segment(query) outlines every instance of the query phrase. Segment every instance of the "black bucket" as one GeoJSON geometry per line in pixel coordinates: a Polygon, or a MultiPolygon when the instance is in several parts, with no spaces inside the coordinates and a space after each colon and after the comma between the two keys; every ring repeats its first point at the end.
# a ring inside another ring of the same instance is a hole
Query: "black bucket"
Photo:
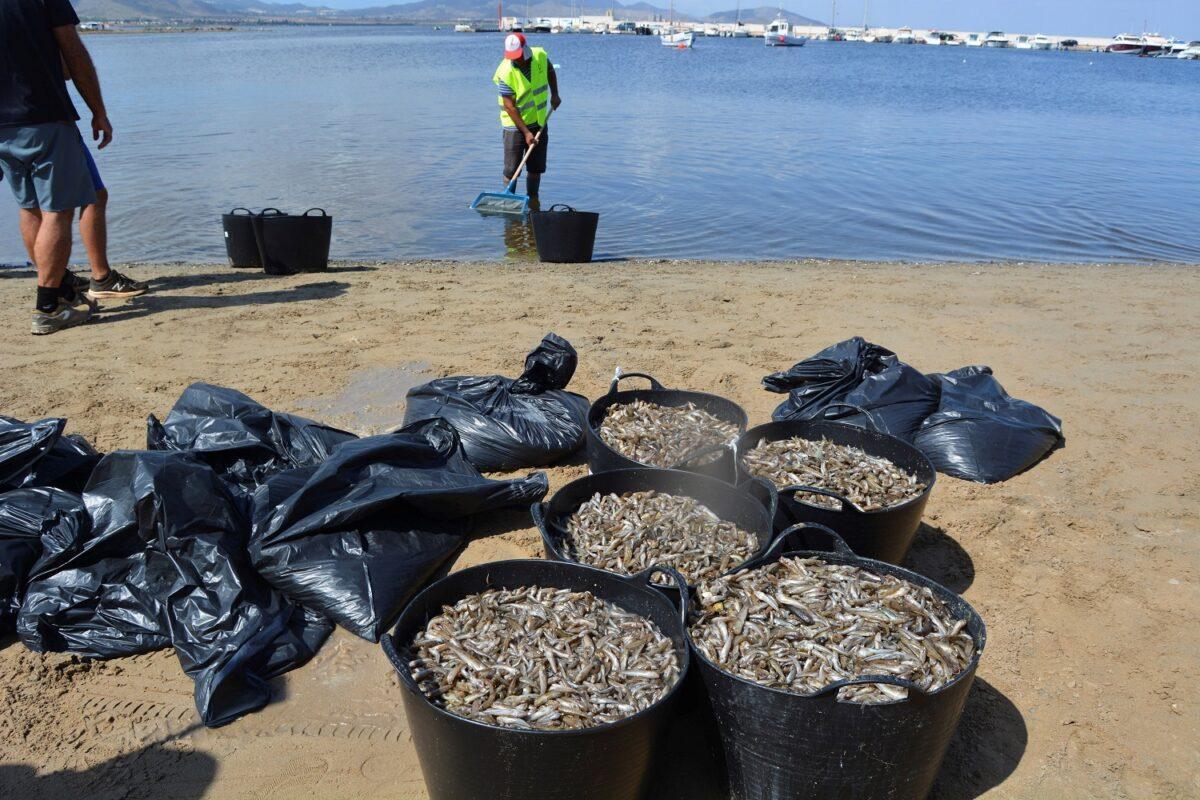
{"type": "Polygon", "coordinates": [[[664,735],[689,669],[689,650],[681,610],[649,582],[655,571],[669,573],[687,598],[682,578],[670,570],[648,570],[628,579],[578,564],[540,560],[515,560],[489,563],[459,571],[437,581],[414,598],[401,615],[392,633],[382,637],[382,647],[399,674],[405,711],[431,800],[631,800],[647,796],[653,772],[659,767],[664,735]],[[453,715],[429,701],[414,682],[403,655],[413,638],[442,607],[489,588],[512,589],[533,585],[586,591],[653,622],[674,644],[681,668],[679,680],[660,702],[632,716],[603,726],[567,731],[528,731],[493,726],[453,715]]]}
{"type": "Polygon", "coordinates": [[[284,275],[300,273],[325,271],[328,267],[332,225],[332,220],[322,208],[312,208],[300,215],[256,215],[251,219],[263,269],[269,274],[284,275]]]}
{"type": "MultiPolygon", "coordinates": [[[[262,268],[262,262],[253,228],[253,212],[246,208],[239,207],[222,216],[222,224],[228,259],[232,268],[262,268]]],[[[278,209],[271,208],[262,210],[263,215],[282,215],[278,209]]]]}
{"type": "MultiPolygon", "coordinates": [[[[683,471],[639,468],[607,471],[577,479],[558,490],[548,502],[533,503],[531,513],[541,534],[547,559],[578,564],[569,554],[565,542],[568,519],[595,494],[621,494],[651,490],[670,495],[691,497],[704,505],[723,520],[734,523],[757,538],[759,546],[752,558],[765,552],[773,542],[777,495],[769,482],[756,478],[736,488],[721,480],[707,476],[683,471]]],[[[674,597],[674,586],[659,586],[674,597]]]]}
{"type": "MultiPolygon", "coordinates": [[[[735,449],[738,455],[754,447],[762,440],[771,441],[795,437],[811,440],[827,439],[837,444],[857,447],[869,455],[886,458],[918,478],[927,487],[920,495],[900,504],[872,511],[862,511],[836,493],[814,487],[794,486],[779,489],[779,518],[776,525],[780,528],[802,522],[818,523],[834,529],[857,555],[897,564],[902,563],[908,552],[919,526],[936,478],[936,472],[926,456],[912,445],[894,436],[881,432],[825,420],[787,420],[763,424],[746,431],[737,441],[735,449]],[[841,503],[840,510],[820,507],[802,500],[806,494],[818,494],[838,499],[841,503]]],[[[736,477],[738,483],[750,477],[738,457],[736,477]]]]}
{"type": "Polygon", "coordinates": [[[956,728],[987,639],[983,620],[961,597],[929,579],[899,567],[855,555],[833,532],[810,525],[801,535],[820,533],[835,542],[835,553],[788,549],[795,544],[792,529],[779,537],[765,556],[740,568],[751,569],[776,561],[783,555],[819,558],[829,563],[858,566],[875,573],[891,575],[931,589],[956,618],[968,620],[966,629],[975,641],[975,654],[965,670],[949,684],[934,692],[925,693],[910,682],[890,675],[868,676],[834,683],[811,695],[799,695],[765,687],[722,671],[693,646],[693,659],[707,689],[723,744],[733,800],[777,800],[785,798],[887,798],[891,800],[918,800],[928,794],[956,728]],[[908,699],[882,704],[856,704],[836,699],[840,686],[865,683],[887,683],[909,689],[908,699]]]}
{"type": "Polygon", "coordinates": [[[530,216],[539,258],[542,262],[571,263],[586,263],[591,262],[599,214],[594,212],[580,212],[564,204],[556,204],[547,211],[533,211],[530,216]]]}
{"type": "MultiPolygon", "coordinates": [[[[599,430],[610,407],[639,400],[668,407],[678,407],[691,403],[722,420],[736,425],[740,431],[745,431],[748,421],[747,413],[738,404],[719,396],[702,392],[665,389],[653,376],[638,372],[627,372],[614,378],[607,393],[592,404],[589,410],[586,437],[586,452],[589,468],[594,473],[618,469],[645,468],[654,466],[640,463],[622,455],[607,445],[599,435],[599,430]],[[640,377],[648,380],[652,388],[637,390],[619,390],[619,382],[629,377],[640,377]]],[[[703,450],[691,456],[689,460],[721,450],[718,459],[701,465],[677,464],[670,468],[727,479],[735,470],[732,448],[715,447],[703,450]]]]}

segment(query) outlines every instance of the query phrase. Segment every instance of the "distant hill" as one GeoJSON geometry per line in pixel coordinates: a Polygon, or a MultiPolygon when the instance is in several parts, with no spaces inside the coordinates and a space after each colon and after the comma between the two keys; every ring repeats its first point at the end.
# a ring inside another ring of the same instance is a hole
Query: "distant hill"
{"type": "MultiPolygon", "coordinates": [[[[760,6],[753,8],[742,8],[740,12],[740,18],[742,22],[767,24],[776,19],[780,12],[778,6],[760,6]]],[[[826,26],[826,23],[798,14],[784,10],[783,15],[792,25],[817,26],[826,26]]],[[[716,12],[705,17],[705,21],[717,23],[734,23],[738,18],[738,13],[735,9],[727,11],[716,12]]]]}

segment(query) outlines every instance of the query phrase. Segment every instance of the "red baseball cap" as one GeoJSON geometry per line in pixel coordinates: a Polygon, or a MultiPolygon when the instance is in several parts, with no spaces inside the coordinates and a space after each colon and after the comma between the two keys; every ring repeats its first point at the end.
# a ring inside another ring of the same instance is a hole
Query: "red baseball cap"
{"type": "Polygon", "coordinates": [[[505,39],[505,58],[512,60],[527,59],[531,56],[523,33],[509,33],[505,39]]]}

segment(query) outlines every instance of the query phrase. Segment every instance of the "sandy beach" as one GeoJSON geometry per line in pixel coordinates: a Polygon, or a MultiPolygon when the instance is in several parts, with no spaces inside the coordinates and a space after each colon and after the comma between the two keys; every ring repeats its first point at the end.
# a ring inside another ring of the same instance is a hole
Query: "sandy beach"
{"type": "MultiPolygon", "coordinates": [[[[240,389],[275,410],[296,412],[365,434],[387,430],[401,422],[405,389],[434,375],[518,373],[524,355],[549,330],[564,336],[578,348],[581,363],[570,388],[594,398],[603,393],[615,367],[650,372],[665,384],[729,396],[762,423],[781,398],[760,388],[760,378],[854,334],[883,345],[926,372],[987,363],[1011,394],[1043,406],[1063,419],[1067,444],[1035,468],[1003,484],[984,487],[940,475],[908,566],[963,594],[987,622],[989,639],[973,692],[935,790],[936,798],[1194,797],[1200,794],[1200,591],[1200,451],[1200,392],[1200,267],[985,264],[619,262],[577,266],[418,262],[339,264],[328,273],[280,278],[221,266],[137,265],[129,272],[154,284],[153,295],[109,307],[84,328],[36,339],[28,334],[34,282],[28,270],[0,270],[0,413],[23,419],[60,416],[103,451],[144,446],[146,414],[164,415],[187,384],[200,380],[240,389]]],[[[277,681],[277,698],[269,707],[218,730],[198,726],[190,682],[169,650],[105,663],[33,654],[12,638],[0,642],[0,796],[118,798],[424,798],[423,784],[391,669],[379,647],[338,630],[311,663],[277,681]]],[[[485,521],[458,566],[541,553],[528,517],[511,512],[485,521]]],[[[577,459],[548,470],[552,490],[587,471],[577,459]]]]}

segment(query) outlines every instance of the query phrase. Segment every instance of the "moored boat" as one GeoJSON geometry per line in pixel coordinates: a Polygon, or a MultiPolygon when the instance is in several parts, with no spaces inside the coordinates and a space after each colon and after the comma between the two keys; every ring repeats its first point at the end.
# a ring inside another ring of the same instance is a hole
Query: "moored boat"
{"type": "Polygon", "coordinates": [[[1010,48],[1011,42],[1004,32],[1000,31],[993,31],[988,33],[984,40],[984,46],[992,48],[1010,48]]]}
{"type": "Polygon", "coordinates": [[[897,44],[916,44],[916,38],[912,29],[907,27],[901,27],[896,33],[892,41],[897,44]]]}
{"type": "Polygon", "coordinates": [[[972,47],[982,47],[984,44],[984,35],[977,33],[969,33],[964,41],[965,46],[972,47]]]}
{"type": "Polygon", "coordinates": [[[790,23],[781,15],[769,24],[764,33],[764,41],[767,46],[780,47],[788,47],[803,46],[808,40],[808,36],[797,36],[793,34],[790,23]]]}
{"type": "Polygon", "coordinates": [[[1130,34],[1119,34],[1104,48],[1104,52],[1109,53],[1132,55],[1142,55],[1145,51],[1145,44],[1141,37],[1130,34]]]}
{"type": "Polygon", "coordinates": [[[1050,37],[1039,33],[1034,36],[1030,41],[1031,46],[1030,49],[1037,50],[1043,50],[1047,51],[1053,49],[1054,43],[1050,37]]]}

